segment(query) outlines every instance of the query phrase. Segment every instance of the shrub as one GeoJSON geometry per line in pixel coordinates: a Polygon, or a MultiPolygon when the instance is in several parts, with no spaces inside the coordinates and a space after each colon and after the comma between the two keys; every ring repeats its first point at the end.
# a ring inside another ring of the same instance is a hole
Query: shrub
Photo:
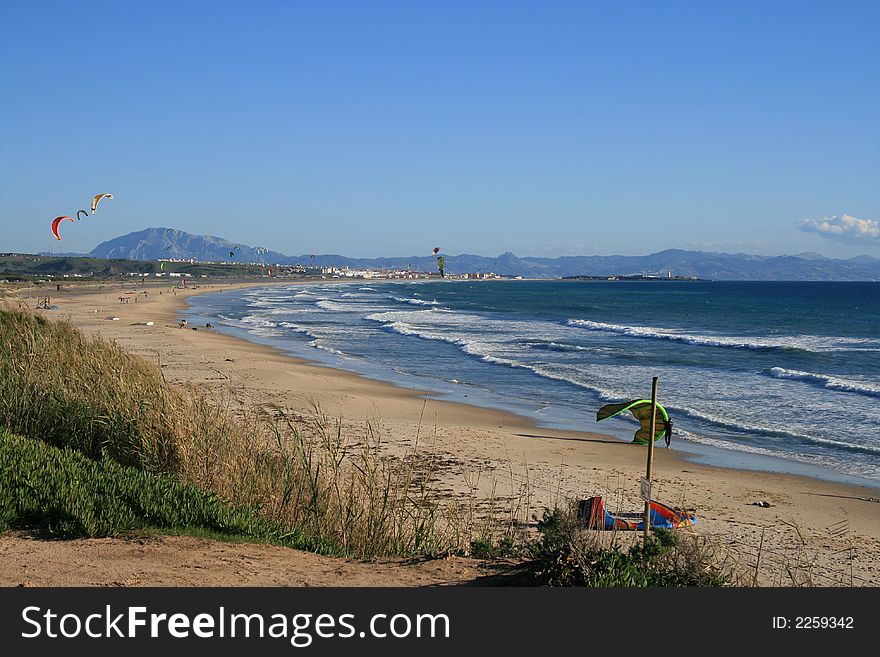
{"type": "Polygon", "coordinates": [[[699,537],[679,534],[673,530],[655,529],[642,544],[635,543],[627,550],[616,540],[618,536],[607,536],[604,532],[584,529],[573,510],[545,509],[543,517],[537,525],[541,538],[534,543],[532,550],[534,557],[533,572],[538,582],[552,586],[641,587],[692,586],[727,586],[731,580],[714,563],[713,555],[707,550],[699,537]]]}

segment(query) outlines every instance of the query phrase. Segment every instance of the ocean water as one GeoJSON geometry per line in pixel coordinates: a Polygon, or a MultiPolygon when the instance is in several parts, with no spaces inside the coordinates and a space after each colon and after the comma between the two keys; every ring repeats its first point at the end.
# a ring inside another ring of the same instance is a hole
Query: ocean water
{"type": "Polygon", "coordinates": [[[880,287],[879,283],[512,281],[322,282],[202,295],[191,300],[190,318],[318,362],[406,386],[427,390],[439,397],[517,412],[544,426],[608,433],[629,441],[637,425],[627,417],[596,423],[596,410],[605,403],[650,396],[652,376],[659,376],[659,398],[674,420],[673,448],[710,463],[790,472],[880,486],[880,287]]]}

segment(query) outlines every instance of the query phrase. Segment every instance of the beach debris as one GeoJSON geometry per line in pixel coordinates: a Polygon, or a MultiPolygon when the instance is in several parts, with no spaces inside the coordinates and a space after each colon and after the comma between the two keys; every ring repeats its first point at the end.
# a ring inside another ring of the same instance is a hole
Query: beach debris
{"type": "Polygon", "coordinates": [[[80,213],[81,213],[87,217],[90,214],[86,211],[81,209],[77,211],[76,216],[77,220],[81,220],[80,213]]]}
{"type": "Polygon", "coordinates": [[[119,321],[120,319],[119,317],[109,316],[108,315],[105,319],[109,321],[119,321]]]}
{"type": "Polygon", "coordinates": [[[62,239],[59,233],[59,224],[65,219],[75,223],[75,221],[73,218],[68,216],[59,216],[54,219],[51,226],[52,232],[58,241],[62,239]]]}
{"type": "Polygon", "coordinates": [[[153,320],[148,322],[146,322],[146,326],[153,326],[154,324],[153,320]]]}
{"type": "Polygon", "coordinates": [[[756,501],[751,503],[751,506],[752,505],[764,508],[768,508],[772,506],[769,502],[765,501],[756,501]]]}
{"type": "MultiPolygon", "coordinates": [[[[639,399],[620,403],[613,403],[602,406],[597,413],[597,422],[613,417],[628,410],[640,423],[640,427],[634,435],[633,443],[640,444],[647,444],[651,430],[651,400],[639,399]]],[[[655,434],[654,438],[655,442],[665,437],[667,447],[670,443],[672,430],[672,422],[663,406],[657,402],[656,407],[655,434]]]]}
{"type": "Polygon", "coordinates": [[[97,209],[98,203],[104,199],[104,198],[113,199],[113,195],[109,193],[104,193],[98,194],[93,198],[91,205],[91,210],[92,214],[95,214],[97,209]]]}
{"type": "Polygon", "coordinates": [[[235,360],[230,358],[226,358],[225,361],[228,362],[235,362],[235,360]]]}
{"type": "MultiPolygon", "coordinates": [[[[612,513],[608,511],[602,496],[595,496],[578,502],[577,518],[586,524],[588,529],[607,530],[621,530],[640,531],[644,530],[644,512],[620,513],[612,513]]],[[[651,528],[662,528],[671,529],[696,525],[696,516],[694,510],[668,506],[652,499],[649,508],[649,520],[651,528]]]]}

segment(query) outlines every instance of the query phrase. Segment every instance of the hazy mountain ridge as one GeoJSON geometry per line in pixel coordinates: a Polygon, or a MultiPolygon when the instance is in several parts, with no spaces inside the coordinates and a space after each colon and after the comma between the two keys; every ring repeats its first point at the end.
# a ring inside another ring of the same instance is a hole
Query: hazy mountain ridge
{"type": "MultiPolygon", "coordinates": [[[[719,280],[880,280],[880,259],[865,255],[844,259],[832,259],[812,252],[795,255],[767,256],[669,249],[642,256],[597,256],[521,257],[509,252],[493,257],[468,254],[444,255],[447,273],[492,272],[503,275],[536,278],[553,278],[582,275],[601,276],[626,275],[688,276],[719,280]]],[[[421,271],[436,271],[436,257],[429,255],[404,257],[352,258],[335,254],[308,254],[289,256],[277,252],[257,253],[257,247],[234,243],[220,237],[195,235],[169,228],[151,228],[112,239],[99,245],[88,255],[101,258],[125,258],[134,260],[191,259],[202,261],[257,262],[314,266],[349,267],[355,269],[411,269],[421,271]]]]}
{"type": "Polygon", "coordinates": [[[112,239],[99,244],[89,255],[101,258],[122,258],[134,260],[177,259],[195,259],[201,261],[278,262],[288,257],[283,254],[271,251],[264,254],[257,254],[258,247],[240,245],[220,237],[189,234],[183,231],[169,228],[150,228],[112,239]]]}

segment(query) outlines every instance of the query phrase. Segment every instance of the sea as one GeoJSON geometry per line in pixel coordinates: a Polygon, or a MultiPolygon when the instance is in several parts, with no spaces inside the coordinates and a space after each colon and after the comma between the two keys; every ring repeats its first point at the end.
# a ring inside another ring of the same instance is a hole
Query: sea
{"type": "Polygon", "coordinates": [[[432,397],[514,412],[544,427],[596,432],[631,441],[637,425],[630,416],[596,422],[596,411],[606,403],[651,397],[652,377],[658,377],[659,400],[675,423],[670,448],[696,461],[722,466],[789,473],[880,488],[880,282],[816,282],[439,280],[401,281],[360,279],[342,282],[334,280],[219,292],[190,299],[189,321],[211,323],[218,330],[278,348],[294,356],[429,393],[432,397]]]}

